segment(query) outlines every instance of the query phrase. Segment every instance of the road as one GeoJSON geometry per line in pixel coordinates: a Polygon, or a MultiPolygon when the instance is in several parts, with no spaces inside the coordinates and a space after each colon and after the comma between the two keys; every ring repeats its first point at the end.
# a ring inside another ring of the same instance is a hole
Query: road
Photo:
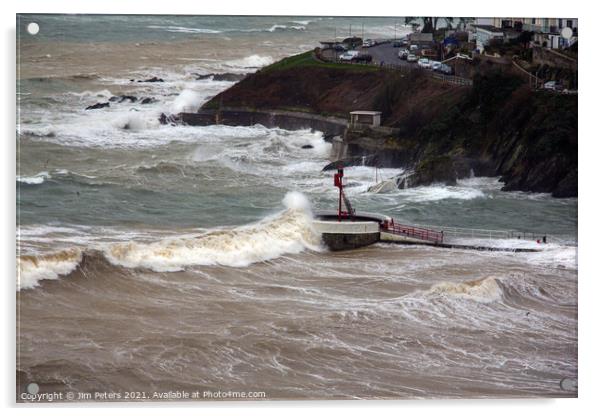
{"type": "Polygon", "coordinates": [[[400,49],[404,49],[406,47],[393,47],[391,43],[384,43],[368,48],[361,47],[361,53],[365,53],[369,54],[373,57],[372,64],[379,64],[382,62],[387,65],[408,66],[417,66],[417,63],[409,63],[405,60],[398,59],[398,53],[400,49]]]}

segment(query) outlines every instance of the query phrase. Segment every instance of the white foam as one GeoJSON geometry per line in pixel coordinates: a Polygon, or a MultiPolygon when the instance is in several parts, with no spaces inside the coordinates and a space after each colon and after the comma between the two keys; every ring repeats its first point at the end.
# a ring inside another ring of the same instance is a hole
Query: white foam
{"type": "Polygon", "coordinates": [[[173,103],[171,107],[171,112],[176,114],[182,112],[196,112],[200,106],[202,98],[201,94],[197,91],[189,89],[186,89],[180,93],[176,99],[173,103]]]}
{"type": "Polygon", "coordinates": [[[225,63],[226,66],[236,67],[243,68],[260,68],[264,66],[268,65],[274,62],[273,58],[269,56],[262,56],[255,54],[243,58],[227,61],[225,63]]]}
{"type": "Polygon", "coordinates": [[[301,193],[291,192],[285,196],[283,202],[288,209],[280,214],[266,218],[258,223],[236,228],[212,230],[195,238],[173,238],[145,244],[135,242],[111,244],[104,248],[105,256],[114,264],[127,267],[141,267],[163,272],[180,270],[189,266],[212,265],[221,265],[233,267],[243,267],[253,263],[274,259],[286,253],[297,253],[307,249],[320,250],[320,237],[312,228],[309,203],[301,193]]]}
{"type": "Polygon", "coordinates": [[[151,25],[146,28],[155,29],[160,29],[168,32],[177,33],[196,33],[211,34],[215,34],[222,33],[222,31],[203,28],[196,28],[176,26],[163,26],[151,25]]]}
{"type": "Polygon", "coordinates": [[[44,171],[32,176],[18,176],[17,179],[18,182],[25,183],[31,185],[36,185],[44,183],[46,179],[50,178],[50,176],[48,172],[44,171]]]}
{"type": "Polygon", "coordinates": [[[401,190],[401,194],[405,196],[410,202],[418,202],[437,201],[447,199],[469,200],[479,198],[484,198],[485,194],[482,190],[468,187],[450,186],[433,185],[431,186],[423,186],[401,190]]]}
{"type": "Polygon", "coordinates": [[[297,24],[306,26],[311,23],[316,21],[314,20],[300,20],[296,21],[290,21],[297,24]]]}
{"type": "Polygon", "coordinates": [[[40,280],[51,280],[58,279],[59,276],[68,274],[75,269],[81,260],[82,256],[82,252],[77,249],[72,249],[54,254],[41,256],[22,256],[17,258],[17,290],[34,288],[39,285],[40,280]]]}
{"type": "Polygon", "coordinates": [[[443,282],[433,285],[426,293],[427,297],[437,296],[452,297],[458,297],[485,303],[500,300],[503,293],[501,288],[495,278],[491,277],[486,278],[473,281],[454,283],[456,282],[443,282]]]}

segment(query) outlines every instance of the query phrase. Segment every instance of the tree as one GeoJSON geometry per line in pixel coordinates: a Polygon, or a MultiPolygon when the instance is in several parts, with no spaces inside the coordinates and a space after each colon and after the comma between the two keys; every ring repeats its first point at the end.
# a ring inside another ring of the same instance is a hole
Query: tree
{"type": "Polygon", "coordinates": [[[440,19],[444,20],[446,25],[449,29],[453,28],[454,20],[458,20],[456,27],[458,29],[465,27],[467,23],[471,23],[475,18],[470,18],[438,17],[405,17],[405,23],[408,24],[414,23],[418,20],[422,22],[422,33],[433,33],[437,28],[438,23],[440,19]]]}

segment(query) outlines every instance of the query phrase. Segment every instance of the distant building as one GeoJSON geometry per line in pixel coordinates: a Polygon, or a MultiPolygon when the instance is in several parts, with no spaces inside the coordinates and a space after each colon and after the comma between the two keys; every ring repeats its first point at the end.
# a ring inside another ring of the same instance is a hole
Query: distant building
{"type": "Polygon", "coordinates": [[[507,30],[511,29],[521,31],[530,31],[535,32],[534,38],[534,42],[541,46],[553,49],[560,49],[569,47],[577,41],[578,29],[578,19],[574,18],[514,18],[505,17],[501,18],[493,18],[493,25],[503,30],[507,30]],[[568,39],[561,35],[564,28],[570,28],[572,32],[572,36],[568,39]]]}
{"type": "Polygon", "coordinates": [[[485,46],[487,46],[494,40],[498,40],[503,43],[504,37],[504,31],[496,26],[490,25],[473,25],[475,33],[475,37],[476,47],[480,52],[484,52],[485,46]]]}
{"type": "Polygon", "coordinates": [[[352,128],[365,127],[376,127],[380,126],[381,122],[381,111],[351,111],[350,114],[350,125],[352,128]]]}

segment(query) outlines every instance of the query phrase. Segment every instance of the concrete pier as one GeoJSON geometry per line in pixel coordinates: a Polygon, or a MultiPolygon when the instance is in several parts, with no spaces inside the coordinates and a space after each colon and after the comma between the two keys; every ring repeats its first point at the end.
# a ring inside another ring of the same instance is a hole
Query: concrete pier
{"type": "Polygon", "coordinates": [[[359,212],[351,219],[346,219],[338,220],[338,215],[336,211],[317,211],[313,223],[314,229],[322,235],[322,240],[331,250],[336,251],[352,249],[370,245],[379,241],[381,237],[380,228],[380,222],[389,217],[377,214],[359,212]]]}
{"type": "Polygon", "coordinates": [[[380,240],[379,223],[370,221],[362,221],[352,222],[347,220],[339,222],[336,220],[318,220],[313,222],[314,227],[322,236],[323,241],[331,250],[336,251],[358,248],[372,244],[380,240]]]}

